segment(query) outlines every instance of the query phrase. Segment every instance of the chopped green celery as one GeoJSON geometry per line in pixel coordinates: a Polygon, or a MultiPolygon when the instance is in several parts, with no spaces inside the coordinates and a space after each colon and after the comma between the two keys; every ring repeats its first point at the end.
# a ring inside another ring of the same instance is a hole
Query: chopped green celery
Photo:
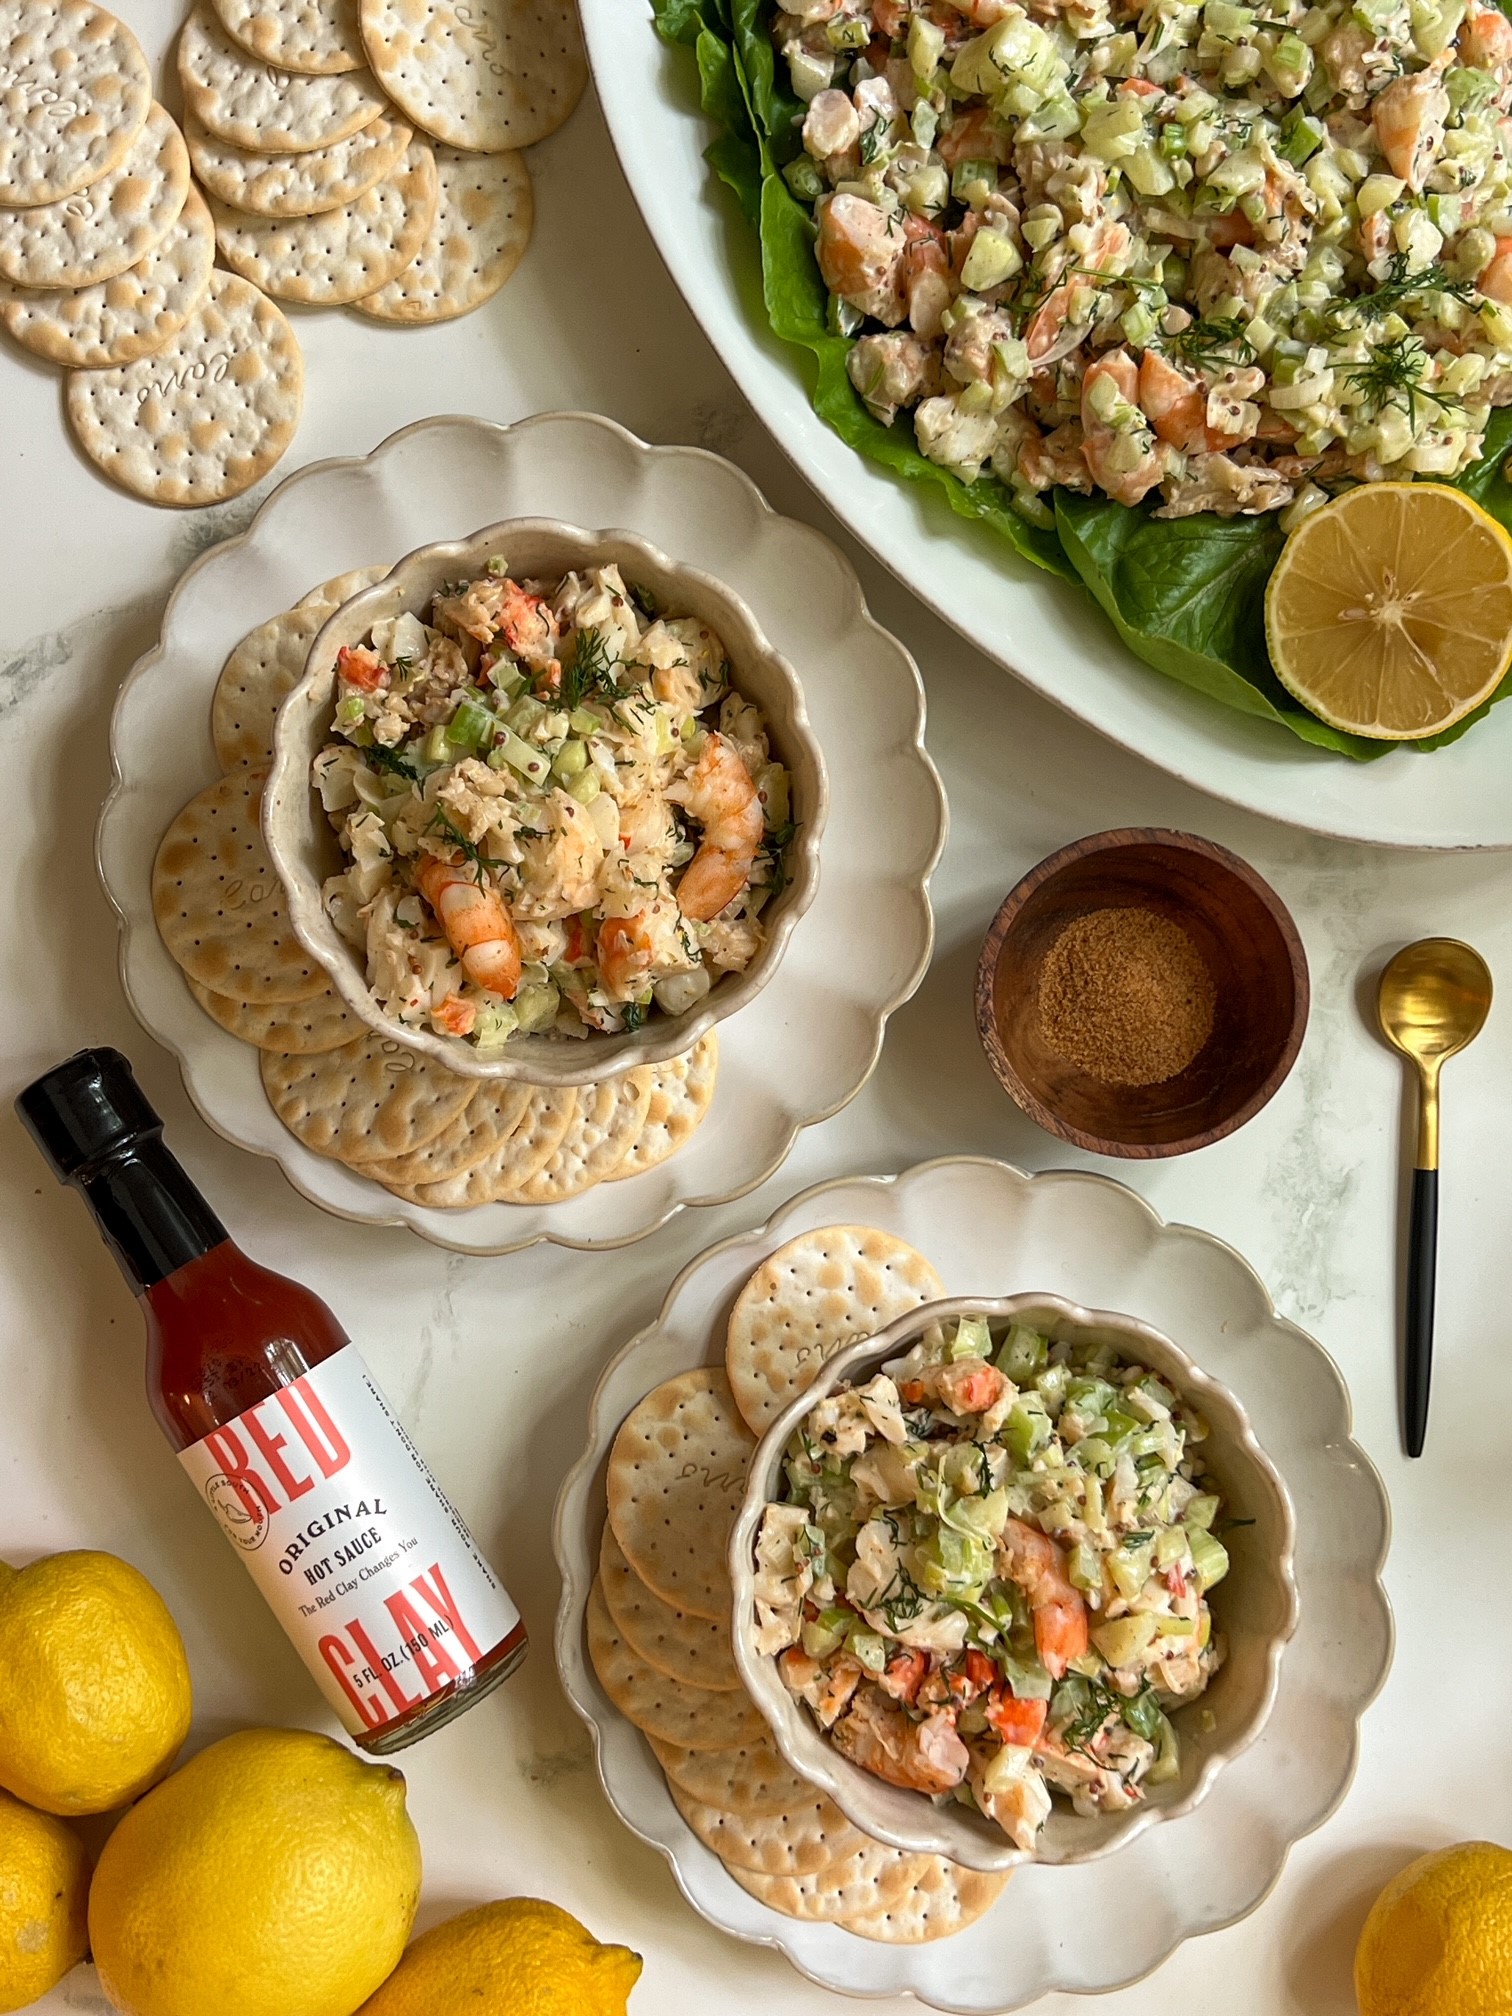
{"type": "Polygon", "coordinates": [[[1049,1673],[1035,1656],[1023,1657],[1001,1650],[995,1657],[1015,1697],[1022,1700],[1049,1700],[1054,1686],[1049,1673]]]}
{"type": "Polygon", "coordinates": [[[498,741],[489,756],[490,765],[497,769],[507,764],[530,783],[541,784],[548,777],[552,760],[546,752],[527,743],[510,726],[501,727],[498,741]]]}
{"type": "Polygon", "coordinates": [[[970,291],[985,292],[1008,281],[1022,270],[1023,259],[1015,244],[1006,234],[984,227],[978,231],[972,241],[962,268],[962,285],[970,291]]]}
{"type": "Polygon", "coordinates": [[[1075,102],[1068,92],[1059,89],[1043,99],[1028,116],[1020,130],[1024,137],[1034,136],[1053,139],[1070,137],[1078,131],[1080,123],[1080,112],[1075,102]]]}
{"type": "Polygon", "coordinates": [[[952,172],[951,183],[952,194],[959,200],[966,203],[982,203],[998,187],[998,167],[994,161],[968,158],[957,162],[952,172]]]}
{"type": "Polygon", "coordinates": [[[1070,1551],[1067,1569],[1068,1578],[1073,1586],[1085,1592],[1100,1592],[1103,1587],[1103,1575],[1102,1558],[1099,1551],[1086,1542],[1077,1542],[1070,1551]]]}
{"type": "Polygon", "coordinates": [[[1109,1443],[1099,1435],[1087,1436],[1076,1445],[1077,1458],[1083,1469],[1100,1478],[1107,1478],[1111,1476],[1117,1460],[1109,1443]]]}
{"type": "Polygon", "coordinates": [[[1087,1421],[1101,1417],[1112,1404],[1115,1396],[1114,1388],[1107,1381],[1092,1377],[1079,1377],[1071,1380],[1065,1396],[1065,1404],[1068,1409],[1087,1421]]]}
{"type": "Polygon", "coordinates": [[[554,984],[548,983],[530,987],[522,986],[515,999],[514,1005],[521,1033],[535,1033],[549,1027],[555,1021],[560,1005],[560,997],[554,984]]]}
{"type": "Polygon", "coordinates": [[[1204,26],[1222,39],[1237,40],[1249,35],[1255,24],[1255,14],[1252,9],[1234,4],[1232,0],[1208,0],[1203,12],[1204,26]]]}
{"type": "Polygon", "coordinates": [[[1160,153],[1170,160],[1184,159],[1190,153],[1186,128],[1176,120],[1171,120],[1160,127],[1157,143],[1160,153]]]}
{"type": "Polygon", "coordinates": [[[1496,86],[1494,74],[1487,70],[1456,65],[1450,68],[1442,80],[1454,110],[1464,118],[1482,109],[1494,94],[1496,86]]]}
{"type": "MultiPolygon", "coordinates": [[[[1153,1688],[1146,1686],[1135,1696],[1124,1701],[1121,1710],[1123,1720],[1127,1726],[1146,1741],[1157,1742],[1161,1724],[1164,1718],[1153,1688]]],[[[1146,1622],[1155,1623],[1153,1619],[1142,1620],[1128,1619],[1121,1622],[1146,1622]]],[[[1139,1650],[1143,1650],[1151,1640],[1148,1636],[1139,1650]]],[[[1125,1663],[1109,1661],[1114,1664],[1125,1663]]]]}
{"type": "Polygon", "coordinates": [[[443,764],[450,760],[450,752],[447,740],[447,732],[444,724],[438,724],[429,730],[421,746],[420,752],[422,760],[433,766],[443,764]]]}
{"type": "Polygon", "coordinates": [[[1002,1439],[1020,1465],[1026,1464],[1051,1439],[1052,1423],[1042,1408],[1032,1408],[1026,1404],[1026,1395],[1012,1406],[1002,1429],[1002,1439]]]}
{"type": "Polygon", "coordinates": [[[510,705],[505,717],[508,727],[523,738],[529,735],[551,710],[541,701],[528,694],[523,694],[510,705]]]}
{"type": "Polygon", "coordinates": [[[840,18],[831,20],[825,24],[825,37],[831,48],[838,52],[847,51],[854,53],[865,48],[870,38],[870,32],[866,22],[858,18],[840,18]]]}
{"type": "Polygon", "coordinates": [[[823,174],[816,162],[807,153],[800,153],[782,170],[783,178],[794,195],[802,202],[813,203],[824,193],[826,185],[823,174]]]}
{"type": "Polygon", "coordinates": [[[1115,1404],[1108,1409],[1105,1416],[1106,1426],[1102,1432],[1104,1440],[1116,1448],[1129,1437],[1142,1432],[1146,1425],[1142,1420],[1115,1404]]]}
{"type": "Polygon", "coordinates": [[[882,1672],[886,1663],[886,1644],[882,1636],[868,1629],[858,1622],[849,1632],[847,1648],[863,1667],[874,1673],[882,1672]]]}
{"type": "Polygon", "coordinates": [[[839,1650],[845,1641],[845,1631],[843,1625],[838,1628],[827,1628],[818,1620],[804,1622],[801,1629],[801,1641],[804,1652],[812,1659],[823,1661],[839,1650]]]}
{"type": "Polygon", "coordinates": [[[1118,1548],[1109,1556],[1108,1565],[1111,1577],[1120,1594],[1130,1601],[1139,1595],[1150,1575],[1153,1555],[1153,1545],[1148,1542],[1133,1546],[1126,1543],[1118,1548]]]}
{"type": "Polygon", "coordinates": [[[487,668],[487,676],[496,693],[507,703],[519,695],[526,683],[526,675],[513,659],[504,654],[490,663],[487,668]]]}
{"type": "Polygon", "coordinates": [[[1189,1501],[1184,1514],[1184,1522],[1187,1526],[1210,1530],[1221,1506],[1221,1499],[1215,1494],[1199,1494],[1189,1501]]]}
{"type": "Polygon", "coordinates": [[[1188,1637],[1194,1635],[1198,1628],[1195,1620],[1182,1616],[1157,1616],[1157,1635],[1164,1637],[1188,1637]]]}
{"type": "Polygon", "coordinates": [[[946,1343],[946,1358],[949,1363],[969,1358],[988,1358],[991,1354],[991,1337],[989,1325],[985,1319],[964,1317],[959,1320],[954,1337],[946,1343]]]}
{"type": "Polygon", "coordinates": [[[1187,1528],[1187,1539],[1191,1549],[1194,1573],[1204,1593],[1213,1587],[1227,1575],[1230,1563],[1225,1546],[1202,1527],[1187,1528]]]}
{"type": "Polygon", "coordinates": [[[769,831],[779,830],[789,823],[791,816],[790,778],[786,767],[779,762],[769,762],[757,771],[754,779],[766,826],[769,831]]]}
{"type": "Polygon", "coordinates": [[[821,1610],[817,1621],[823,1629],[837,1631],[843,1634],[848,1631],[856,1614],[845,1605],[833,1605],[821,1610]]]}
{"type": "Polygon", "coordinates": [[[462,700],[446,728],[447,743],[453,748],[470,751],[487,746],[496,731],[497,720],[494,714],[480,701],[469,696],[462,700]]]}
{"type": "Polygon", "coordinates": [[[588,768],[571,779],[567,787],[569,794],[580,804],[586,807],[595,801],[603,788],[597,768],[588,768]]]}
{"type": "Polygon", "coordinates": [[[1161,1715],[1157,1744],[1157,1757],[1147,1776],[1146,1782],[1152,1786],[1169,1782],[1180,1775],[1180,1746],[1176,1732],[1168,1717],[1161,1715]]]}
{"type": "Polygon", "coordinates": [[[487,1002],[479,1008],[471,1035],[474,1046],[480,1050],[492,1050],[502,1047],[518,1026],[518,1017],[512,1005],[500,1002],[487,1002]]]}
{"type": "Polygon", "coordinates": [[[1003,1533],[1009,1515],[1006,1491],[1000,1487],[984,1495],[957,1498],[943,1516],[949,1527],[969,1538],[994,1541],[1003,1533]]]}
{"type": "Polygon", "coordinates": [[[336,718],[339,726],[345,727],[357,725],[363,721],[365,712],[365,702],[361,694],[350,696],[340,701],[336,709],[336,718]]]}
{"type": "Polygon", "coordinates": [[[1138,299],[1120,316],[1120,326],[1127,341],[1141,349],[1153,343],[1159,331],[1157,319],[1143,299],[1138,299]]]}
{"type": "Polygon", "coordinates": [[[995,1361],[997,1368],[1016,1384],[1025,1385],[1047,1363],[1048,1347],[1047,1339],[1028,1325],[1015,1322],[1011,1326],[995,1361]]]}
{"type": "Polygon", "coordinates": [[[907,52],[914,76],[928,81],[938,68],[945,50],[945,35],[941,28],[921,14],[914,14],[908,28],[907,52]]]}
{"type": "Polygon", "coordinates": [[[1149,1615],[1129,1615],[1102,1623],[1091,1631],[1091,1641],[1110,1667],[1117,1669],[1128,1665],[1146,1650],[1156,1635],[1156,1619],[1149,1615]]]}
{"type": "Polygon", "coordinates": [[[1289,111],[1281,123],[1276,152],[1293,166],[1301,167],[1307,162],[1327,138],[1327,131],[1322,122],[1298,106],[1289,111]]]}
{"type": "Polygon", "coordinates": [[[991,1545],[942,1524],[930,1537],[916,1547],[916,1572],[919,1585],[928,1595],[939,1596],[951,1590],[971,1589],[984,1583],[992,1572],[993,1556],[991,1545]]]}
{"type": "Polygon", "coordinates": [[[574,738],[566,741],[553,761],[552,767],[555,774],[565,783],[584,772],[588,764],[588,753],[584,741],[574,738]]]}
{"type": "Polygon", "coordinates": [[[1163,1527],[1156,1536],[1154,1544],[1154,1561],[1157,1569],[1164,1571],[1182,1559],[1188,1552],[1186,1536],[1179,1527],[1163,1527]]]}
{"type": "Polygon", "coordinates": [[[1051,1364],[1034,1377],[1034,1386],[1049,1410],[1058,1413],[1064,1404],[1071,1377],[1070,1368],[1064,1364],[1051,1364]]]}
{"type": "Polygon", "coordinates": [[[571,711],[568,718],[571,732],[576,736],[586,738],[602,734],[609,725],[605,716],[592,708],[578,706],[571,711]]]}

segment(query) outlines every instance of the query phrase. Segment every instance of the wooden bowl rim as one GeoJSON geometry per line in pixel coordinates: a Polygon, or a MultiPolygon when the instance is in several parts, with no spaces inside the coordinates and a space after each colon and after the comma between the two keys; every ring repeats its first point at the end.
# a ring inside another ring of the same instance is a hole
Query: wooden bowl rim
{"type": "Polygon", "coordinates": [[[1057,849],[1029,870],[1007,894],[989,926],[978,962],[975,989],[975,1015],[979,1037],[996,1077],[1018,1106],[1048,1133],[1090,1152],[1125,1159],[1165,1159],[1214,1144],[1236,1131],[1264,1108],[1291,1072],[1300,1051],[1310,1011],[1310,976],[1305,950],[1291,914],[1270,884],[1245,859],[1215,841],[1177,829],[1117,828],[1091,834],[1057,849]],[[1279,931],[1286,952],[1293,991],[1292,1023],[1270,1071],[1255,1091],[1218,1125],[1168,1142],[1132,1143],[1092,1134],[1060,1118],[1021,1079],[1002,1041],[994,1011],[995,975],[1014,928],[1027,902],[1067,867],[1103,855],[1159,845],[1202,858],[1243,884],[1260,902],[1279,931]]]}

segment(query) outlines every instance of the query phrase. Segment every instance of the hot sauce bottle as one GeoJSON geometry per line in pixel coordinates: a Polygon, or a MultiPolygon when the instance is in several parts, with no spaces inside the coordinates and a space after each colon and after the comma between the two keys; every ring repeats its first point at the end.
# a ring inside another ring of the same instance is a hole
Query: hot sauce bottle
{"type": "Polygon", "coordinates": [[[509,1676],[526,1654],[527,1635],[517,1610],[433,1478],[330,1309],[308,1289],[255,1263],[242,1253],[162,1140],[162,1124],[119,1051],[83,1050],[25,1088],[15,1103],[19,1116],[59,1179],[79,1190],[142,1308],[148,1333],[148,1401],[195,1488],[243,1561],[343,1725],[361,1749],[376,1756],[398,1751],[462,1713],[509,1676]]]}

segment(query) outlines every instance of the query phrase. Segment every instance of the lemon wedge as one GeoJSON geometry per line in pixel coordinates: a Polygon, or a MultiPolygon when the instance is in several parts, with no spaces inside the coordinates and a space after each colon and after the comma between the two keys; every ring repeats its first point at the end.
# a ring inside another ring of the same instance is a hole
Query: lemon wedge
{"type": "Polygon", "coordinates": [[[1265,603],[1266,638],[1277,676],[1297,699],[1326,723],[1366,737],[1399,741],[1433,735],[1451,726],[1491,696],[1512,661],[1512,536],[1465,493],[1435,482],[1378,482],[1351,489],[1305,518],[1287,541],[1268,584],[1265,603]]]}

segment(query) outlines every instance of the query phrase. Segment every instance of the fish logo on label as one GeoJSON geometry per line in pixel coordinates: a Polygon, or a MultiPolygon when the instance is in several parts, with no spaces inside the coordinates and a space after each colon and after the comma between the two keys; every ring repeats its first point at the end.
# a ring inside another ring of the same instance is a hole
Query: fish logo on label
{"type": "Polygon", "coordinates": [[[503,78],[510,74],[509,67],[500,56],[497,37],[492,27],[464,0],[455,6],[455,16],[458,22],[470,31],[477,46],[485,68],[495,77],[503,78]]]}
{"type": "Polygon", "coordinates": [[[264,1544],[270,1530],[270,1521],[259,1505],[229,1476],[221,1472],[208,1479],[204,1487],[204,1494],[210,1509],[226,1534],[242,1552],[254,1552],[264,1544]]]}

